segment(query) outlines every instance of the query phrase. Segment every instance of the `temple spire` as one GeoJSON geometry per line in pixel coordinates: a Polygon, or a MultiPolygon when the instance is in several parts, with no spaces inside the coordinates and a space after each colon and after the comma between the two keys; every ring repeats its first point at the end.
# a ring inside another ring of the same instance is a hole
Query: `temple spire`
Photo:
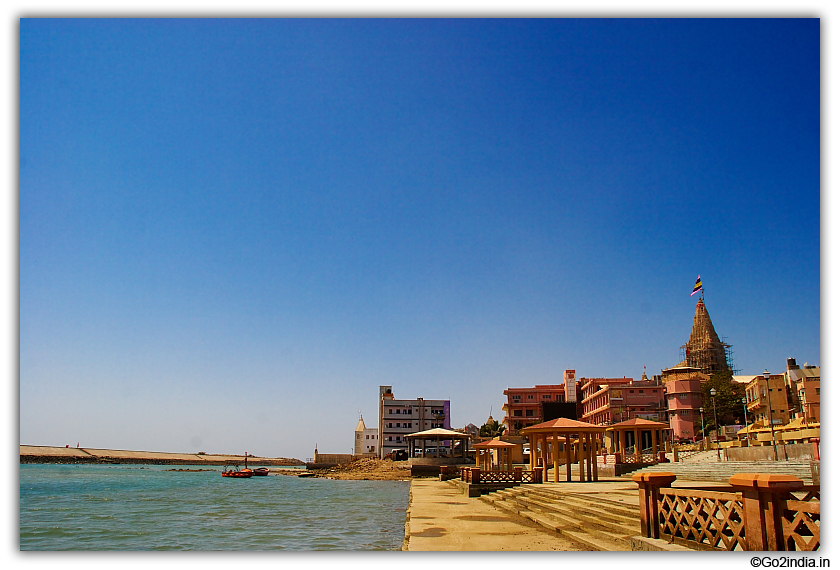
{"type": "Polygon", "coordinates": [[[705,373],[711,375],[723,371],[732,369],[728,356],[728,350],[732,347],[721,341],[715,329],[701,293],[697,303],[693,326],[688,343],[681,347],[684,355],[684,361],[680,364],[701,369],[705,373]]]}

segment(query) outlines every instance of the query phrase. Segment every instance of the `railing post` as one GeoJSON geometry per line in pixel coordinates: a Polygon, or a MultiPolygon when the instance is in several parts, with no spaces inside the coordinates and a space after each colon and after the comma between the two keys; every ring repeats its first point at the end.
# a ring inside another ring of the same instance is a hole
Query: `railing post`
{"type": "Polygon", "coordinates": [[[514,467],[514,481],[517,482],[521,482],[522,480],[522,471],[523,471],[522,467],[514,467]]]}
{"type": "Polygon", "coordinates": [[[534,483],[538,483],[539,484],[543,483],[543,475],[544,467],[539,466],[534,468],[534,483]]]}
{"type": "Polygon", "coordinates": [[[679,461],[679,452],[676,446],[674,446],[673,449],[673,459],[674,463],[678,463],[679,461]]]}
{"type": "Polygon", "coordinates": [[[668,489],[676,478],[676,474],[666,472],[659,473],[637,473],[632,478],[639,485],[641,534],[648,538],[659,538],[659,509],[660,495],[659,490],[664,487],[668,489]]]}
{"type": "Polygon", "coordinates": [[[476,467],[472,467],[474,468],[470,468],[470,482],[475,484],[481,482],[481,469],[476,467]]]}
{"type": "Polygon", "coordinates": [[[731,476],[729,483],[743,494],[745,529],[748,551],[781,551],[785,549],[782,514],[783,504],[789,493],[801,489],[804,485],[803,481],[795,477],[784,475],[742,473],[731,476]]]}

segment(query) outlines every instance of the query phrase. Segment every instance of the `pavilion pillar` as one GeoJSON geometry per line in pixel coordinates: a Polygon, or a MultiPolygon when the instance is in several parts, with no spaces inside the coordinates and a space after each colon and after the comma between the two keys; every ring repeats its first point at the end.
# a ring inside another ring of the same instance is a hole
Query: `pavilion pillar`
{"type": "Polygon", "coordinates": [[[653,452],[657,462],[658,462],[659,452],[658,430],[654,428],[651,431],[653,452]]]}
{"type": "Polygon", "coordinates": [[[636,456],[639,458],[638,461],[641,461],[641,431],[638,427],[634,431],[634,435],[635,439],[634,446],[636,456]]]}
{"type": "Polygon", "coordinates": [[[535,459],[536,453],[535,438],[534,434],[529,434],[529,444],[530,452],[529,454],[530,470],[533,471],[535,467],[535,459]]]}
{"type": "Polygon", "coordinates": [[[540,452],[542,460],[542,466],[547,469],[547,435],[543,433],[541,436],[541,445],[540,452]]]}
{"type": "Polygon", "coordinates": [[[598,452],[600,448],[601,439],[595,435],[593,435],[593,439],[595,439],[598,444],[596,445],[596,449],[593,449],[593,458],[595,462],[593,469],[593,481],[598,482],[598,469],[597,462],[598,452]]]}
{"type": "Polygon", "coordinates": [[[585,433],[578,433],[578,450],[579,480],[580,482],[584,482],[585,478],[585,462],[584,447],[584,443],[585,433]]]}
{"type": "Polygon", "coordinates": [[[571,483],[571,449],[570,434],[566,432],[565,437],[564,449],[566,472],[566,481],[571,483]]]}
{"type": "Polygon", "coordinates": [[[551,435],[553,436],[552,447],[553,462],[554,472],[554,482],[559,482],[559,435],[556,431],[551,435]]]}

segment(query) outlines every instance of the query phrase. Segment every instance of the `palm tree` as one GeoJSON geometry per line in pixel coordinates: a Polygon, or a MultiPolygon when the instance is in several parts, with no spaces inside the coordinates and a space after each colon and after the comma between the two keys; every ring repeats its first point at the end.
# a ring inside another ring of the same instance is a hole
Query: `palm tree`
{"type": "Polygon", "coordinates": [[[490,420],[482,426],[479,431],[479,435],[482,437],[490,437],[492,438],[500,436],[503,434],[506,428],[505,424],[501,424],[496,420],[490,420]]]}

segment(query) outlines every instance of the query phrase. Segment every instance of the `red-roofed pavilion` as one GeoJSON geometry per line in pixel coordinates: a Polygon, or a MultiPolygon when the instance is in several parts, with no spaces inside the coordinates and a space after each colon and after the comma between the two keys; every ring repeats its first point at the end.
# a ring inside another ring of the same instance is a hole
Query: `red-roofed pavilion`
{"type": "Polygon", "coordinates": [[[610,453],[619,453],[623,459],[627,454],[627,433],[633,433],[633,451],[637,462],[642,462],[643,434],[650,433],[651,449],[657,463],[660,450],[665,451],[664,443],[670,428],[669,424],[638,418],[625,421],[607,427],[607,432],[612,432],[610,453]]]}
{"type": "Polygon", "coordinates": [[[571,482],[571,469],[573,453],[579,463],[579,481],[598,481],[596,458],[597,448],[604,446],[605,427],[566,418],[559,418],[522,429],[521,433],[529,437],[531,449],[530,458],[532,471],[536,465],[538,446],[543,465],[547,465],[549,457],[549,446],[547,442],[551,441],[551,456],[554,468],[554,481],[559,483],[559,462],[561,437],[564,438],[564,448],[566,468],[566,481],[571,482]],[[572,436],[577,437],[573,442],[572,436]]]}
{"type": "Polygon", "coordinates": [[[499,454],[498,462],[500,466],[506,465],[508,471],[513,471],[511,450],[517,446],[515,444],[495,439],[487,441],[478,443],[472,446],[476,451],[476,466],[481,467],[483,462],[483,468],[488,471],[492,469],[492,450],[498,450],[499,454]]]}

